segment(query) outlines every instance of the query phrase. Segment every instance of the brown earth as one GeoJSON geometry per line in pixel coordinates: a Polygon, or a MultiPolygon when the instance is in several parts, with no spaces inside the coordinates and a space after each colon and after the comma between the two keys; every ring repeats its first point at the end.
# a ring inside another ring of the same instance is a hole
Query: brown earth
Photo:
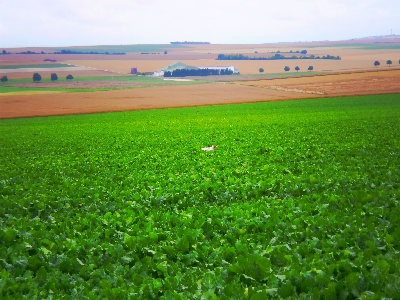
{"type": "Polygon", "coordinates": [[[336,96],[377,94],[394,93],[400,93],[400,69],[395,70],[341,74],[323,75],[304,77],[266,80],[235,82],[238,84],[271,90],[288,91],[313,95],[320,95],[332,97],[336,96]]]}
{"type": "Polygon", "coordinates": [[[244,86],[220,83],[218,84],[213,84],[182,86],[174,86],[111,91],[79,93],[53,93],[22,95],[20,94],[0,96],[0,118],[8,118],[75,114],[148,109],[222,104],[293,99],[306,97],[293,92],[286,92],[254,88],[250,86],[244,86]]]}
{"type": "MultiPolygon", "coordinates": [[[[223,45],[219,44],[201,45],[192,45],[184,48],[168,49],[168,54],[153,54],[129,53],[122,55],[76,54],[38,54],[34,55],[20,54],[0,55],[0,65],[33,64],[44,63],[44,59],[53,59],[60,63],[69,63],[76,66],[92,68],[91,72],[114,72],[128,75],[132,67],[137,67],[140,72],[152,72],[178,61],[195,66],[234,66],[238,68],[240,73],[246,75],[259,73],[259,68],[263,68],[266,74],[271,73],[282,73],[285,66],[289,66],[293,72],[298,65],[302,72],[306,71],[311,64],[316,72],[341,72],[367,70],[374,70],[374,61],[378,60],[381,64],[380,69],[388,68],[386,61],[390,59],[394,66],[399,66],[400,53],[398,49],[384,49],[385,46],[400,46],[400,37],[387,37],[379,39],[361,39],[345,41],[265,44],[247,45],[223,45]],[[302,60],[254,61],[222,61],[216,60],[218,54],[222,53],[226,54],[239,53],[250,56],[258,56],[265,57],[270,56],[279,51],[286,56],[299,55],[296,51],[300,51],[304,49],[308,50],[306,54],[320,56],[328,55],[340,56],[342,60],[312,60],[308,59],[302,60]],[[361,45],[366,44],[378,47],[377,49],[365,49],[353,46],[356,44],[361,45]]],[[[23,51],[31,50],[38,52],[43,51],[48,52],[46,48],[28,48],[23,51]]],[[[14,74],[10,71],[7,76],[12,79],[14,74]]],[[[27,72],[26,78],[32,77],[32,72],[27,72]]],[[[18,73],[18,79],[23,75],[18,73]]],[[[10,49],[16,52],[19,49],[10,49]]],[[[78,74],[73,74],[75,78],[78,74]]]]}
{"type": "Polygon", "coordinates": [[[373,72],[294,78],[248,81],[242,81],[230,83],[201,84],[185,86],[172,86],[98,92],[66,93],[58,93],[0,94],[0,118],[6,118],[59,115],[106,112],[161,108],[194,106],[267,101],[271,101],[353,95],[396,93],[400,94],[400,70],[391,70],[389,71],[373,72]]]}
{"type": "MultiPolygon", "coordinates": [[[[343,47],[327,43],[274,44],[256,45],[198,45],[187,48],[168,50],[168,54],[142,55],[138,53],[131,53],[121,56],[91,55],[0,55],[0,65],[42,64],[45,58],[56,59],[62,63],[69,63],[80,67],[80,69],[62,70],[53,69],[41,70],[40,74],[45,78],[55,71],[60,78],[72,73],[75,78],[89,76],[116,76],[114,81],[82,81],[43,83],[24,83],[25,87],[108,88],[129,88],[129,89],[95,92],[72,93],[39,91],[27,93],[12,93],[0,94],[0,118],[28,117],[131,110],[220,104],[312,98],[353,95],[396,93],[400,95],[400,71],[398,63],[400,56],[398,49],[363,50],[352,47],[351,43],[376,43],[376,41],[359,40],[342,42],[343,47]],[[134,83],[116,79],[121,75],[128,74],[131,67],[137,67],[140,72],[151,72],[180,60],[188,65],[201,66],[237,66],[242,76],[213,77],[214,84],[204,84],[173,86],[150,86],[145,83],[134,83]],[[308,49],[308,54],[341,56],[342,60],[224,61],[216,61],[217,53],[236,53],[251,54],[257,52],[260,56],[269,55],[273,52],[296,50],[308,49]],[[316,71],[325,75],[268,79],[269,73],[283,73],[283,69],[287,64],[291,69],[291,74],[295,74],[294,67],[299,66],[301,72],[305,72],[310,64],[316,71]],[[254,76],[262,66],[265,75],[254,76]],[[377,68],[372,65],[376,59],[382,64],[377,68]],[[393,63],[391,67],[385,64],[389,58],[393,63]]],[[[32,78],[33,70],[3,70],[1,75],[7,75],[9,79],[20,78],[32,78]]],[[[399,39],[377,41],[388,44],[400,44],[399,39]]]]}

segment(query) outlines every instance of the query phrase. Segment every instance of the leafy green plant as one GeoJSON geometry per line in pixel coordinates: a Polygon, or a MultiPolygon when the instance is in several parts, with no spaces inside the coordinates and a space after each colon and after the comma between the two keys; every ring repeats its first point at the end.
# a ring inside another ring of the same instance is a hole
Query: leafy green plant
{"type": "Polygon", "coordinates": [[[44,118],[0,120],[0,155],[0,293],[3,298],[49,298],[53,296],[72,298],[191,298],[251,299],[280,298],[399,298],[400,276],[399,182],[400,170],[399,95],[385,95],[143,111],[44,118]],[[219,145],[215,151],[205,152],[200,148],[212,144],[219,145]]]}

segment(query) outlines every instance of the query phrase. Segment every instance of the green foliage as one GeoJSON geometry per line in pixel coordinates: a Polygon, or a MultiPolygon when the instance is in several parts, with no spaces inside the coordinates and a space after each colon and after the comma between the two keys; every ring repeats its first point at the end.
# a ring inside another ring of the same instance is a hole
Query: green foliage
{"type": "Polygon", "coordinates": [[[42,79],[41,75],[38,73],[34,73],[33,76],[33,81],[36,82],[40,82],[42,79]]]}
{"type": "Polygon", "coordinates": [[[8,77],[5,75],[0,78],[0,82],[7,82],[8,81],[8,77]]]}
{"type": "MultiPolygon", "coordinates": [[[[145,88],[159,86],[184,85],[204,84],[210,82],[205,80],[187,81],[165,81],[159,78],[139,76],[105,76],[83,77],[75,77],[70,74],[65,78],[59,78],[59,82],[72,80],[81,81],[123,81],[127,83],[125,86],[121,87],[83,88],[76,88],[73,86],[70,87],[66,86],[58,88],[46,88],[42,87],[38,88],[32,87],[24,87],[20,84],[26,83],[30,83],[31,79],[9,79],[10,86],[0,86],[0,93],[37,91],[39,89],[42,91],[50,91],[73,92],[89,92],[98,91],[117,90],[126,89],[145,88]],[[20,86],[12,86],[14,83],[20,86]]],[[[51,78],[43,78],[41,82],[49,82],[51,78]]]]}
{"type": "Polygon", "coordinates": [[[0,120],[0,297],[7,299],[43,299],[52,298],[85,299],[281,299],[343,299],[400,298],[400,223],[399,190],[400,166],[399,95],[385,95],[144,111],[73,116],[0,120]],[[200,148],[212,144],[218,145],[217,151],[203,152],[200,148]]]}
{"type": "MultiPolygon", "coordinates": [[[[325,55],[321,57],[319,56],[312,55],[308,56],[304,55],[308,52],[305,50],[301,51],[301,54],[303,54],[303,56],[295,56],[297,55],[288,56],[282,55],[280,51],[278,50],[273,56],[263,57],[252,57],[247,55],[239,54],[218,54],[216,60],[287,60],[308,59],[320,59],[337,60],[341,60],[340,56],[325,55]]],[[[297,51],[297,53],[300,53],[300,51],[297,51]]],[[[291,53],[293,52],[288,52],[291,53]]]]}
{"type": "Polygon", "coordinates": [[[285,73],[286,72],[290,71],[290,67],[286,66],[284,68],[285,73]]]}
{"type": "Polygon", "coordinates": [[[263,68],[259,68],[259,72],[262,73],[264,72],[264,69],[263,68]]]}
{"type": "Polygon", "coordinates": [[[375,68],[376,67],[380,65],[380,62],[379,61],[375,61],[374,64],[375,68]]]}
{"type": "MultiPolygon", "coordinates": [[[[58,75],[55,73],[51,73],[51,81],[57,81],[58,79],[58,75]]],[[[69,76],[68,74],[67,78],[69,76]]]]}

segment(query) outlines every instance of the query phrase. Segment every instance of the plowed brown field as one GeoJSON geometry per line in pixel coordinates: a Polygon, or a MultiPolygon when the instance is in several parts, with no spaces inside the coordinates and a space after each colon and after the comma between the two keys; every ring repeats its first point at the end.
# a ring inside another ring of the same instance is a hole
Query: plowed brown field
{"type": "Polygon", "coordinates": [[[328,97],[372,94],[393,93],[400,93],[400,69],[396,70],[342,74],[328,75],[321,75],[310,77],[291,78],[281,79],[267,80],[249,81],[237,83],[238,84],[271,90],[284,91],[288,91],[313,95],[330,96],[328,97]]]}
{"type": "MultiPolygon", "coordinates": [[[[129,53],[119,56],[95,55],[57,55],[53,54],[39,55],[0,55],[0,65],[5,66],[32,64],[43,64],[44,59],[55,59],[60,63],[70,63],[80,68],[70,70],[60,69],[40,70],[42,77],[49,78],[52,72],[57,72],[60,79],[70,73],[75,77],[112,75],[117,77],[112,81],[89,81],[57,82],[51,83],[51,87],[61,88],[67,87],[84,88],[125,88],[121,90],[73,93],[55,92],[6,93],[0,95],[0,118],[28,117],[131,110],[220,104],[339,96],[392,93],[400,94],[400,86],[399,51],[397,47],[400,43],[400,38],[387,39],[364,40],[330,43],[271,44],[259,45],[192,45],[188,47],[168,50],[168,54],[143,55],[139,53],[129,53]],[[214,84],[148,87],[144,84],[128,83],[117,79],[118,75],[129,74],[131,67],[137,67],[140,72],[152,72],[176,62],[180,61],[192,66],[236,66],[243,76],[221,76],[213,78],[214,84]],[[341,60],[290,60],[268,61],[223,61],[215,60],[219,53],[242,53],[248,55],[268,56],[276,52],[300,51],[307,48],[308,54],[341,56],[341,60]],[[294,67],[299,66],[301,72],[305,72],[311,64],[315,71],[324,75],[300,77],[289,77],[285,79],[267,79],[270,73],[284,73],[283,69],[287,64],[291,69],[291,74],[295,74],[294,67]],[[259,73],[259,68],[263,68],[266,75],[254,76],[259,73]],[[380,67],[374,67],[374,60],[380,61],[380,67]],[[386,63],[389,58],[393,62],[390,67],[386,63]],[[370,45],[362,50],[361,44],[370,45]]],[[[31,78],[34,70],[12,70],[3,68],[0,75],[7,75],[10,80],[9,85],[25,87],[50,87],[49,83],[26,83],[21,85],[11,83],[12,79],[31,78]]]]}
{"type": "Polygon", "coordinates": [[[119,111],[177,107],[210,105],[264,101],[273,101],[336,96],[393,93],[400,93],[400,70],[385,71],[309,77],[251,81],[244,81],[229,83],[222,83],[182,86],[172,86],[98,92],[69,93],[17,94],[0,94],[0,118],[6,118],[59,115],[119,111]]]}

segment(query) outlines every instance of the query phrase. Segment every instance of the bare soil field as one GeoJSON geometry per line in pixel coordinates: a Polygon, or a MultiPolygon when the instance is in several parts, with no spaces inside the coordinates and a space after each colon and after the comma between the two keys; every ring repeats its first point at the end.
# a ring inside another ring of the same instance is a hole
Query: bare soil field
{"type": "MultiPolygon", "coordinates": [[[[265,74],[274,73],[280,73],[284,72],[284,66],[290,66],[291,72],[295,72],[295,67],[299,65],[300,71],[307,71],[309,66],[313,66],[315,72],[339,72],[348,71],[371,70],[375,69],[374,62],[377,60],[381,62],[380,69],[389,68],[386,64],[386,60],[392,60],[394,66],[399,66],[398,61],[400,57],[399,51],[391,50],[381,50],[377,51],[373,50],[347,50],[335,49],[326,53],[319,51],[324,55],[328,54],[342,57],[341,60],[329,60],[325,59],[313,60],[306,59],[300,60],[272,60],[268,61],[264,60],[216,60],[215,58],[209,59],[180,59],[179,61],[187,65],[200,67],[211,66],[233,66],[237,68],[242,75],[259,74],[259,69],[263,68],[265,74]]],[[[172,64],[179,60],[166,59],[162,60],[157,59],[125,60],[89,60],[68,60],[67,63],[79,66],[84,66],[102,70],[112,71],[126,74],[130,72],[131,67],[136,67],[141,72],[153,72],[172,64]]]]}
{"type": "Polygon", "coordinates": [[[174,86],[111,91],[80,93],[55,93],[15,95],[10,95],[0,96],[0,118],[7,118],[41,116],[61,115],[104,112],[149,109],[223,104],[262,101],[280,100],[302,98],[306,97],[293,92],[279,91],[254,88],[250,86],[245,86],[219,83],[221,84],[191,85],[193,86],[174,86]]]}
{"type": "MultiPolygon", "coordinates": [[[[374,69],[374,61],[378,60],[381,64],[379,68],[387,68],[386,61],[392,60],[394,66],[399,66],[400,52],[400,38],[394,37],[386,37],[381,39],[361,39],[345,41],[325,42],[283,43],[247,45],[226,45],[220,44],[188,45],[182,48],[176,48],[168,49],[167,55],[160,51],[153,54],[129,53],[125,55],[79,54],[18,54],[0,55],[0,65],[33,64],[43,63],[45,59],[55,60],[59,63],[68,63],[80,67],[86,67],[98,72],[114,72],[128,75],[132,67],[137,67],[140,72],[152,72],[178,61],[195,66],[234,66],[238,68],[240,73],[245,75],[258,73],[259,68],[263,68],[266,73],[282,73],[285,66],[289,66],[294,73],[296,65],[300,67],[300,71],[306,71],[311,64],[316,72],[331,72],[367,70],[374,69]],[[224,61],[216,60],[218,54],[241,54],[258,57],[268,57],[279,51],[286,56],[298,55],[297,51],[307,50],[307,54],[321,57],[325,55],[340,56],[342,60],[312,60],[308,59],[300,60],[256,61],[224,61]]],[[[31,48],[32,52],[49,51],[45,48],[31,48]]],[[[33,76],[29,72],[25,76],[33,76]]],[[[14,74],[7,74],[11,78],[14,74]]],[[[10,49],[16,52],[19,49],[10,49]]],[[[24,75],[18,74],[19,78],[24,75]]]]}
{"type": "Polygon", "coordinates": [[[180,86],[157,87],[98,92],[70,93],[51,93],[47,92],[42,94],[0,94],[0,118],[7,118],[41,116],[61,115],[147,109],[211,105],[265,101],[275,101],[353,95],[400,93],[400,70],[392,70],[390,71],[373,72],[294,78],[248,81],[180,86]]]}
{"type": "MultiPolygon", "coordinates": [[[[43,64],[44,59],[56,59],[58,63],[68,63],[78,67],[74,69],[40,69],[41,76],[49,79],[51,73],[56,72],[59,78],[71,74],[75,77],[100,76],[117,76],[113,81],[83,81],[40,83],[9,84],[17,87],[54,88],[112,88],[123,89],[98,92],[65,93],[61,90],[53,92],[39,90],[27,93],[8,93],[0,94],[0,118],[8,118],[57,115],[177,107],[265,101],[278,101],[283,100],[369,94],[400,93],[400,38],[386,38],[373,40],[368,39],[337,42],[326,42],[250,45],[191,45],[185,48],[169,49],[167,54],[160,53],[152,54],[130,53],[121,56],[82,54],[62,55],[48,54],[32,55],[14,54],[0,55],[0,66],[43,64]],[[140,72],[151,72],[169,65],[177,61],[196,66],[236,66],[242,76],[218,76],[210,79],[216,83],[175,86],[154,86],[150,84],[129,82],[117,79],[119,75],[127,75],[132,67],[137,67],[140,72]],[[341,56],[341,60],[288,60],[266,61],[257,60],[249,61],[223,61],[215,60],[219,53],[240,53],[249,55],[267,56],[277,52],[301,51],[307,49],[308,54],[341,56]],[[296,65],[309,76],[294,77],[296,65]],[[289,78],[280,78],[286,65],[292,69],[285,74],[289,78]],[[323,73],[318,75],[306,72],[309,66],[314,66],[314,72],[323,73]],[[376,60],[382,64],[378,67],[373,67],[376,60]],[[392,62],[391,66],[385,65],[389,58],[392,62]],[[262,68],[266,71],[261,75],[258,68],[262,68]],[[370,46],[364,48],[360,44],[370,46]]],[[[0,75],[7,75],[9,79],[31,78],[35,69],[13,70],[3,68],[0,75]]]]}
{"type": "Polygon", "coordinates": [[[235,82],[237,84],[272,90],[287,91],[315,95],[327,96],[331,97],[338,96],[363,95],[370,94],[400,93],[400,69],[394,70],[369,72],[327,75],[321,75],[310,77],[291,78],[281,79],[235,82]]]}

